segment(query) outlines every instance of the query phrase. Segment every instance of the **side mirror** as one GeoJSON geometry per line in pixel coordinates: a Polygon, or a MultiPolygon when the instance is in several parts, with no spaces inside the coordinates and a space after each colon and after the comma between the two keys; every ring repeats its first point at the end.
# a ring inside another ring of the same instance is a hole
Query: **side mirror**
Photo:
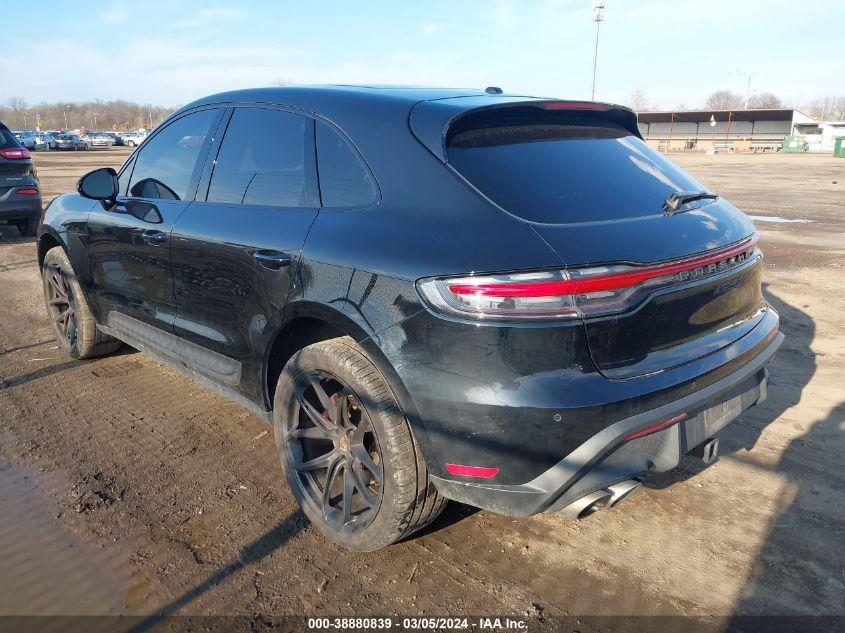
{"type": "Polygon", "coordinates": [[[119,183],[116,171],[112,168],[108,167],[94,170],[80,178],[77,184],[77,192],[83,197],[96,200],[100,200],[107,208],[113,205],[117,197],[119,189],[119,183]]]}

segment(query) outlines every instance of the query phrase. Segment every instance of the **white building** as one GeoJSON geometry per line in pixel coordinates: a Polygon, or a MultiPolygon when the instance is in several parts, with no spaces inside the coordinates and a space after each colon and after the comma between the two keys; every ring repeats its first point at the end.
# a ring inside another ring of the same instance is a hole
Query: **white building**
{"type": "Polygon", "coordinates": [[[808,145],[808,151],[817,152],[829,153],[833,152],[836,138],[845,138],[845,121],[822,121],[817,123],[805,124],[797,124],[796,129],[797,133],[804,135],[808,145]]]}

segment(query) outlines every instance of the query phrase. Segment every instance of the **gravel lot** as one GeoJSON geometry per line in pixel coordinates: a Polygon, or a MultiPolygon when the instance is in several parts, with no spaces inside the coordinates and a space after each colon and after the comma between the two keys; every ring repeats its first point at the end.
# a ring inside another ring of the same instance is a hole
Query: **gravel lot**
{"type": "MultiPolygon", "coordinates": [[[[514,614],[536,618],[596,614],[685,614],[730,616],[740,614],[845,614],[845,278],[845,160],[813,155],[676,155],[672,158],[749,214],[811,223],[758,221],[766,257],[766,295],[782,317],[786,341],[772,369],[769,399],[721,433],[723,457],[709,468],[688,457],[681,468],[649,481],[646,487],[617,508],[576,523],[546,515],[516,520],[453,504],[427,532],[375,554],[349,553],[324,540],[304,519],[282,481],[271,432],[256,417],[129,349],[91,362],[70,362],[53,343],[45,315],[33,239],[21,238],[14,227],[0,227],[0,614],[232,614],[387,615],[514,614]]],[[[127,152],[117,148],[103,152],[35,154],[47,201],[93,167],[120,164],[127,152]]]]}

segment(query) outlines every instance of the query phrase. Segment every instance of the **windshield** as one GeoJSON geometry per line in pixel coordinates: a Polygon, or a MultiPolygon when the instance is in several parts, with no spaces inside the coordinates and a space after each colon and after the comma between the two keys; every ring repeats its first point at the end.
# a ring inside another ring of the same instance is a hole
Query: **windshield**
{"type": "MultiPolygon", "coordinates": [[[[629,131],[616,125],[572,116],[564,120],[478,127],[460,131],[449,139],[447,148],[448,162],[470,182],[500,206],[526,220],[544,223],[570,223],[615,220],[661,213],[664,202],[673,192],[706,190],[703,186],[629,131]]],[[[696,204],[705,204],[711,200],[701,200],[696,204]]]]}

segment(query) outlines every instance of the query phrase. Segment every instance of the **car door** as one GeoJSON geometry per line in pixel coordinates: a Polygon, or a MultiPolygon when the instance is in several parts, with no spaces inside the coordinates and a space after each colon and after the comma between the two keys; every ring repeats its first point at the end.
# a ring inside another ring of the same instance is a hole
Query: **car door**
{"type": "Polygon", "coordinates": [[[177,221],[172,236],[173,277],[177,310],[174,334],[215,353],[206,357],[211,365],[205,373],[234,386],[256,402],[262,393],[258,381],[263,354],[261,348],[270,332],[280,323],[304,241],[317,214],[319,204],[312,118],[285,109],[260,106],[244,106],[231,109],[226,129],[219,146],[212,149],[213,160],[209,159],[196,200],[177,221]]]}
{"type": "Polygon", "coordinates": [[[95,298],[101,322],[111,323],[113,313],[118,313],[164,330],[171,330],[177,312],[171,273],[171,256],[170,233],[177,219],[193,201],[202,166],[212,141],[212,132],[222,116],[225,108],[205,108],[188,113],[172,121],[155,133],[131,160],[121,174],[121,191],[115,205],[108,209],[98,204],[89,216],[88,225],[89,254],[95,298]]]}

